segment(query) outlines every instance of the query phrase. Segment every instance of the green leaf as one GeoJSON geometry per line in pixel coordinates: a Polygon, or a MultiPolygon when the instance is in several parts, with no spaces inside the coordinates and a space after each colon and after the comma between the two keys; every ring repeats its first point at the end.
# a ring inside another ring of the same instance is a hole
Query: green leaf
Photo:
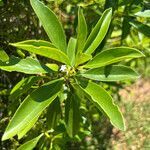
{"type": "Polygon", "coordinates": [[[90,99],[100,111],[102,110],[108,117],[113,125],[121,130],[125,130],[125,125],[123,117],[118,107],[118,106],[115,105],[112,98],[107,92],[107,91],[100,86],[95,83],[91,81],[90,80],[87,84],[82,82],[81,85],[82,89],[92,98],[90,99]]]}
{"type": "Polygon", "coordinates": [[[76,48],[76,44],[77,40],[76,39],[71,37],[68,44],[67,50],[67,54],[70,60],[71,66],[74,66],[75,62],[75,58],[76,48]]]}
{"type": "Polygon", "coordinates": [[[86,62],[91,59],[92,59],[92,55],[83,53],[78,54],[78,57],[76,59],[76,66],[77,66],[86,62]]]}
{"type": "Polygon", "coordinates": [[[34,83],[40,79],[42,78],[40,77],[32,76],[30,77],[24,78],[16,84],[12,90],[11,91],[9,98],[12,100],[16,99],[20,96],[27,92],[31,87],[33,84],[34,86],[34,83]]]}
{"type": "Polygon", "coordinates": [[[128,67],[121,65],[112,65],[114,66],[109,66],[98,68],[88,70],[78,75],[84,76],[82,77],[88,78],[93,80],[102,81],[119,81],[133,79],[137,79],[139,76],[134,70],[129,67],[128,67]]]}
{"type": "Polygon", "coordinates": [[[56,100],[53,101],[48,108],[47,115],[46,119],[47,117],[47,124],[49,129],[55,128],[58,122],[61,117],[61,109],[60,102],[58,98],[57,96],[56,100]]]}
{"type": "Polygon", "coordinates": [[[82,51],[84,47],[85,42],[87,37],[87,26],[85,18],[83,14],[83,10],[82,12],[81,8],[79,8],[78,13],[78,22],[77,37],[77,54],[81,52],[82,52],[82,51]]]}
{"type": "Polygon", "coordinates": [[[39,114],[30,121],[23,129],[24,130],[21,130],[17,135],[19,140],[20,139],[33,127],[34,127],[34,126],[38,119],[41,114],[42,113],[39,114]]]}
{"type": "Polygon", "coordinates": [[[40,139],[43,135],[42,133],[41,135],[40,135],[37,137],[27,142],[20,146],[17,150],[32,150],[37,144],[40,139]]]}
{"type": "Polygon", "coordinates": [[[9,57],[5,51],[1,48],[0,49],[0,61],[5,62],[9,60],[9,57]]]}
{"type": "Polygon", "coordinates": [[[36,47],[38,47],[42,46],[55,48],[55,46],[51,43],[47,41],[41,40],[27,40],[19,42],[21,44],[32,45],[36,47]]]}
{"type": "Polygon", "coordinates": [[[116,47],[118,48],[113,48],[105,50],[96,55],[93,59],[86,64],[85,65],[84,67],[87,68],[96,68],[104,66],[118,62],[126,59],[130,59],[142,57],[145,55],[141,53],[141,52],[136,49],[127,47],[116,47]]]}
{"type": "Polygon", "coordinates": [[[147,25],[137,21],[133,20],[132,21],[131,19],[130,24],[140,32],[144,34],[145,36],[150,37],[150,26],[147,25]]]}
{"type": "Polygon", "coordinates": [[[24,42],[13,43],[9,44],[11,45],[21,49],[26,50],[30,52],[32,52],[36,54],[50,58],[63,63],[69,64],[69,59],[67,55],[63,52],[62,51],[57,49],[53,47],[42,46],[38,46],[33,43],[34,44],[30,43],[26,43],[26,41],[22,41],[24,42]]]}
{"type": "Polygon", "coordinates": [[[20,72],[28,74],[34,74],[47,73],[51,73],[52,71],[52,70],[43,64],[41,64],[38,60],[30,58],[31,57],[28,57],[24,59],[21,59],[13,56],[11,57],[10,58],[8,62],[1,62],[0,60],[0,69],[11,72],[14,71],[20,72]]]}
{"type": "Polygon", "coordinates": [[[59,70],[59,66],[56,64],[46,63],[48,64],[44,64],[52,70],[57,72],[59,70]]]}
{"type": "Polygon", "coordinates": [[[150,10],[144,10],[146,11],[138,12],[134,15],[141,17],[144,17],[147,18],[145,17],[149,18],[150,16],[150,10]]]}
{"type": "Polygon", "coordinates": [[[66,52],[66,39],[64,31],[61,24],[56,16],[52,10],[51,10],[41,2],[38,0],[30,0],[31,4],[31,5],[33,8],[35,12],[42,24],[49,38],[56,47],[64,52],[66,52]]]}
{"type": "Polygon", "coordinates": [[[66,99],[65,108],[65,116],[66,128],[67,132],[70,137],[74,137],[77,133],[79,129],[80,119],[79,101],[79,99],[77,95],[75,94],[70,94],[67,100],[66,99]]]}
{"type": "Polygon", "coordinates": [[[98,22],[90,34],[85,44],[84,51],[85,49],[85,53],[90,54],[94,52],[94,51],[100,44],[104,38],[107,32],[111,21],[112,13],[112,9],[108,8],[110,9],[106,9],[102,15],[98,22]]]}
{"type": "Polygon", "coordinates": [[[29,124],[38,116],[42,113],[42,112],[57,96],[62,87],[63,81],[63,79],[57,79],[59,80],[54,80],[50,82],[45,84],[27,96],[23,102],[19,107],[8,125],[4,134],[2,138],[2,140],[5,140],[10,138],[18,134],[29,124]]]}

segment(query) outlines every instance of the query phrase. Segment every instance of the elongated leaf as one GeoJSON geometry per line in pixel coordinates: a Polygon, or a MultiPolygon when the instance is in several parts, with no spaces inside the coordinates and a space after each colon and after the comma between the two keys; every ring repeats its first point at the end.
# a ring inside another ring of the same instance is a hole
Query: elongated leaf
{"type": "Polygon", "coordinates": [[[108,30],[111,20],[112,13],[112,9],[107,9],[102,15],[98,22],[90,34],[87,40],[84,48],[85,52],[85,53],[90,54],[94,52],[94,51],[100,44],[104,38],[108,30]]]}
{"type": "Polygon", "coordinates": [[[66,54],[59,50],[55,48],[51,47],[41,46],[37,46],[34,44],[30,43],[26,44],[26,42],[24,45],[24,42],[20,42],[16,43],[12,43],[11,45],[21,49],[26,50],[30,52],[32,52],[36,54],[50,58],[63,63],[69,64],[69,60],[66,54]]]}
{"type": "Polygon", "coordinates": [[[15,85],[10,94],[9,98],[13,100],[16,99],[20,96],[27,92],[31,87],[34,83],[40,79],[41,79],[41,77],[31,76],[32,77],[24,78],[15,85]]]}
{"type": "Polygon", "coordinates": [[[0,49],[0,61],[5,62],[9,60],[9,57],[5,51],[1,48],[0,49]]]}
{"type": "Polygon", "coordinates": [[[24,59],[21,59],[13,56],[11,57],[10,58],[8,62],[1,62],[0,60],[0,69],[11,72],[14,71],[20,72],[28,74],[32,74],[47,73],[51,73],[52,71],[52,70],[43,64],[41,64],[38,60],[34,59],[28,57],[24,59]]]}
{"type": "Polygon", "coordinates": [[[47,115],[47,124],[49,129],[55,128],[58,122],[61,117],[61,109],[60,102],[58,98],[55,98],[57,99],[53,101],[48,108],[47,115]]]}
{"type": "Polygon", "coordinates": [[[38,47],[42,46],[55,48],[55,46],[51,43],[47,41],[41,40],[24,40],[26,41],[22,41],[18,43],[28,45],[34,45],[32,46],[38,47]]]}
{"type": "Polygon", "coordinates": [[[145,36],[150,37],[150,26],[147,25],[137,21],[132,20],[131,19],[130,24],[134,27],[140,32],[144,34],[145,36]]]}
{"type": "Polygon", "coordinates": [[[60,80],[55,80],[43,85],[32,93],[26,97],[26,98],[17,110],[10,122],[2,138],[2,140],[5,140],[10,138],[14,136],[20,132],[21,131],[40,114],[57,96],[62,87],[63,81],[63,79],[58,79],[60,80]]]}
{"type": "Polygon", "coordinates": [[[72,65],[73,67],[75,63],[75,59],[76,47],[76,41],[78,41],[74,38],[70,38],[67,49],[67,54],[70,60],[71,67],[72,65]]]}
{"type": "Polygon", "coordinates": [[[79,129],[80,118],[79,103],[79,99],[76,94],[72,94],[74,95],[70,95],[68,99],[66,100],[65,107],[65,119],[67,132],[70,137],[73,137],[76,133],[77,135],[77,133],[79,129]]]}
{"type": "Polygon", "coordinates": [[[84,47],[85,42],[87,37],[87,27],[86,20],[85,19],[82,11],[80,7],[79,9],[78,12],[78,29],[77,33],[78,31],[77,36],[77,54],[81,52],[82,52],[82,51],[84,47]]]}
{"type": "Polygon", "coordinates": [[[83,83],[81,83],[81,86],[84,91],[92,98],[90,99],[100,111],[102,110],[108,117],[113,125],[121,130],[125,130],[125,125],[123,117],[118,107],[118,106],[115,105],[112,98],[102,87],[91,81],[90,80],[87,84],[83,83]]]}
{"type": "Polygon", "coordinates": [[[32,150],[37,144],[40,139],[43,135],[42,133],[41,135],[40,135],[37,137],[27,142],[20,146],[17,150],[32,150]]]}
{"type": "Polygon", "coordinates": [[[93,80],[102,81],[119,81],[133,79],[137,79],[139,76],[134,70],[128,67],[120,65],[112,65],[114,66],[110,66],[98,68],[88,70],[80,74],[82,76],[86,78],[88,78],[93,80]]]}
{"type": "Polygon", "coordinates": [[[80,54],[79,53],[76,59],[76,66],[77,66],[86,62],[91,59],[92,59],[92,55],[83,53],[80,54]]]}
{"type": "Polygon", "coordinates": [[[31,5],[33,8],[35,12],[42,24],[49,38],[56,47],[64,52],[66,52],[66,39],[64,31],[61,24],[60,23],[58,19],[52,10],[51,10],[41,2],[38,0],[30,0],[31,4],[31,5]]]}
{"type": "Polygon", "coordinates": [[[23,129],[24,130],[22,130],[17,134],[18,138],[19,139],[20,139],[25,135],[26,135],[27,132],[33,127],[34,127],[34,126],[42,112],[40,113],[29,122],[23,129]]]}
{"type": "Polygon", "coordinates": [[[148,18],[149,17],[150,19],[150,10],[144,10],[146,11],[138,12],[134,15],[141,17],[147,17],[148,18]]]}
{"type": "Polygon", "coordinates": [[[118,47],[116,48],[107,49],[107,50],[101,52],[97,55],[83,67],[88,68],[96,68],[104,66],[118,62],[123,60],[128,59],[136,58],[144,56],[141,52],[133,48],[125,47],[118,47]]]}

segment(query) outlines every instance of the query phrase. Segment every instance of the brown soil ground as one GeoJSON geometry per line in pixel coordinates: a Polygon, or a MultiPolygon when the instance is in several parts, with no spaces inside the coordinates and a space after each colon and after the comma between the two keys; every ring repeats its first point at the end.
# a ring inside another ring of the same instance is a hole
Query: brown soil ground
{"type": "Polygon", "coordinates": [[[122,98],[122,103],[121,101],[120,106],[122,109],[123,115],[125,119],[127,130],[124,132],[120,131],[115,128],[113,129],[113,133],[111,137],[109,150],[150,150],[150,79],[141,79],[134,84],[130,86],[125,88],[125,89],[120,91],[120,94],[122,98]]]}

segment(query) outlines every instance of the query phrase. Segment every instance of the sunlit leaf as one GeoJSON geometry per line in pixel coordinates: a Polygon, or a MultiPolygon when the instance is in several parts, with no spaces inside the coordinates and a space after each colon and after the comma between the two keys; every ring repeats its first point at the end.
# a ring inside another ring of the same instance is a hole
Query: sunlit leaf
{"type": "Polygon", "coordinates": [[[136,49],[127,47],[116,47],[118,48],[113,48],[105,50],[96,55],[93,59],[86,64],[85,65],[84,67],[87,68],[96,68],[104,66],[115,63],[121,61],[125,60],[126,59],[130,59],[142,57],[144,56],[141,52],[136,49]]]}
{"type": "Polygon", "coordinates": [[[94,52],[95,50],[100,44],[104,38],[108,30],[111,20],[112,13],[112,9],[108,8],[110,9],[105,10],[105,11],[102,15],[95,27],[94,27],[87,40],[85,44],[85,45],[84,49],[85,53],[90,54],[94,52]]]}
{"type": "Polygon", "coordinates": [[[113,100],[111,96],[107,93],[107,91],[100,86],[95,83],[91,81],[90,81],[86,83],[85,82],[81,82],[80,85],[85,92],[91,97],[90,99],[100,111],[104,112],[110,120],[113,125],[121,130],[125,130],[125,125],[123,117],[117,105],[115,105],[113,100]]]}
{"type": "Polygon", "coordinates": [[[103,67],[92,69],[82,72],[78,75],[84,76],[82,77],[88,78],[93,80],[102,81],[119,81],[133,79],[131,80],[136,79],[140,76],[134,71],[134,70],[128,67],[120,65],[112,65],[114,66],[109,66],[103,67]]]}
{"type": "Polygon", "coordinates": [[[77,37],[77,54],[81,52],[82,52],[82,51],[84,47],[85,42],[87,37],[87,27],[86,20],[85,19],[81,8],[79,8],[78,13],[78,22],[77,37]]]}
{"type": "Polygon", "coordinates": [[[70,60],[71,66],[74,66],[75,62],[76,46],[77,39],[76,41],[76,39],[71,37],[68,43],[67,52],[67,54],[70,60]]]}
{"type": "Polygon", "coordinates": [[[69,60],[67,55],[63,52],[62,51],[55,48],[54,47],[40,46],[33,43],[33,45],[30,41],[30,43],[26,43],[26,41],[22,41],[24,42],[13,43],[9,44],[11,45],[18,48],[29,51],[30,52],[32,52],[36,54],[50,58],[63,63],[69,64],[69,60]]]}
{"type": "Polygon", "coordinates": [[[32,150],[37,144],[40,139],[43,135],[42,133],[41,135],[40,135],[37,137],[27,142],[20,146],[17,150],[32,150]]]}
{"type": "Polygon", "coordinates": [[[48,7],[38,0],[30,0],[31,4],[31,5],[33,8],[35,12],[42,24],[49,38],[56,47],[64,52],[66,52],[66,39],[64,31],[61,24],[56,16],[53,11],[48,8],[48,7]]]}
{"type": "Polygon", "coordinates": [[[0,69],[11,72],[13,71],[20,72],[28,74],[34,74],[47,73],[51,73],[52,71],[52,70],[43,64],[41,64],[38,60],[28,57],[24,59],[21,59],[13,56],[11,57],[10,58],[8,62],[1,62],[0,60],[0,69]]]}
{"type": "Polygon", "coordinates": [[[5,62],[9,60],[9,57],[5,51],[1,48],[0,49],[0,61],[5,62]]]}
{"type": "Polygon", "coordinates": [[[144,11],[138,12],[135,14],[136,16],[149,18],[150,16],[150,10],[146,10],[144,11]]]}
{"type": "Polygon", "coordinates": [[[27,96],[25,99],[19,107],[11,120],[8,125],[4,134],[2,138],[2,140],[5,140],[10,138],[14,136],[24,129],[29,124],[38,116],[42,113],[42,112],[57,96],[62,87],[63,81],[63,79],[57,79],[59,80],[54,80],[50,82],[45,84],[27,96]]]}

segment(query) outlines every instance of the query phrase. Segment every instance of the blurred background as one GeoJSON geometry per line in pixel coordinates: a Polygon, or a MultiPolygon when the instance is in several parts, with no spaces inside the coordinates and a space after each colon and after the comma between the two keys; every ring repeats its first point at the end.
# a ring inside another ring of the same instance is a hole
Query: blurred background
{"type": "MultiPolygon", "coordinates": [[[[85,126],[83,129],[83,135],[74,142],[65,144],[65,149],[101,150],[105,149],[124,150],[150,150],[150,69],[150,0],[71,0],[43,0],[43,2],[55,12],[61,21],[65,30],[68,40],[70,36],[76,36],[77,20],[77,14],[79,6],[83,8],[85,17],[88,25],[88,30],[91,31],[105,9],[112,7],[113,9],[113,16],[111,25],[106,37],[98,49],[104,49],[108,47],[127,46],[140,49],[147,57],[123,62],[123,64],[127,65],[135,69],[142,76],[136,81],[127,81],[116,83],[105,84],[106,87],[116,100],[120,107],[126,120],[127,130],[126,132],[122,132],[112,127],[108,120],[101,114],[96,111],[90,115],[90,109],[88,110],[87,115],[92,125],[90,127],[85,126]]],[[[16,49],[8,45],[11,42],[17,42],[29,39],[38,39],[49,40],[38,19],[31,8],[29,0],[0,0],[0,48],[3,48],[9,55],[13,55],[24,58],[24,54],[20,49],[16,49]]],[[[21,79],[27,75],[14,72],[10,73],[0,70],[0,137],[1,137],[10,118],[18,106],[18,104],[9,98],[9,94],[13,86],[21,79]]],[[[13,138],[12,140],[6,141],[0,143],[0,149],[5,150],[14,149],[22,143],[24,142],[24,139],[20,142],[13,138]]],[[[40,129],[41,123],[39,123],[35,132],[40,129]]],[[[41,61],[45,61],[42,58],[41,61]]]]}

